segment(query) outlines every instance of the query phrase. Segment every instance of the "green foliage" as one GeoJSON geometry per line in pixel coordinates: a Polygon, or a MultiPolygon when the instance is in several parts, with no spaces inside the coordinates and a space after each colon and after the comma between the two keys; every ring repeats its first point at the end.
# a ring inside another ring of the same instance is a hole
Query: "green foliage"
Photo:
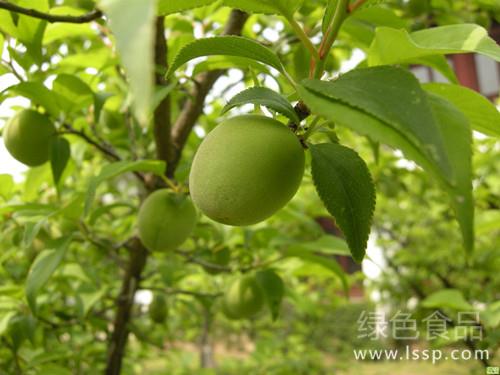
{"type": "Polygon", "coordinates": [[[370,174],[363,160],[352,150],[341,145],[329,144],[317,144],[310,146],[312,157],[312,175],[317,190],[327,209],[336,219],[345,236],[350,248],[353,258],[359,262],[364,258],[373,213],[375,206],[375,191],[370,174]],[[331,181],[336,181],[332,185],[331,181]]]}
{"type": "Polygon", "coordinates": [[[155,6],[157,2],[153,0],[137,1],[128,1],[126,7],[120,0],[101,0],[100,5],[110,19],[110,26],[116,40],[116,44],[123,65],[127,72],[134,103],[135,113],[138,120],[143,126],[147,125],[152,111],[151,107],[154,87],[153,82],[154,72],[154,53],[151,47],[154,40],[155,6]]]}
{"type": "Polygon", "coordinates": [[[433,83],[428,83],[423,86],[425,90],[440,96],[454,104],[468,118],[471,128],[487,135],[500,137],[500,115],[497,109],[485,98],[476,92],[463,86],[449,84],[433,83]]]}
{"type": "Polygon", "coordinates": [[[284,73],[284,67],[276,54],[270,49],[250,39],[237,36],[221,36],[211,38],[199,39],[187,45],[179,51],[169,68],[166,76],[169,76],[182,65],[195,58],[205,56],[214,56],[218,55],[244,57],[249,58],[272,67],[284,73]]]}
{"type": "Polygon", "coordinates": [[[46,250],[41,253],[40,254],[33,263],[26,280],[26,297],[32,311],[36,314],[37,309],[36,298],[40,291],[60,264],[68,248],[71,238],[70,236],[66,238],[62,238],[57,241],[54,249],[46,250]]]}
{"type": "Polygon", "coordinates": [[[422,306],[428,308],[450,308],[459,311],[472,311],[473,307],[466,301],[463,295],[459,290],[451,289],[444,289],[430,295],[424,300],[422,302],[422,306]]]}
{"type": "Polygon", "coordinates": [[[140,161],[124,161],[112,163],[104,166],[98,175],[91,179],[88,188],[85,201],[85,214],[89,213],[91,205],[96,193],[98,186],[105,181],[124,173],[141,171],[154,173],[161,176],[165,169],[165,163],[157,160],[142,160],[140,161]]]}
{"type": "Polygon", "coordinates": [[[166,15],[183,11],[212,4],[217,0],[174,0],[176,1],[168,0],[158,0],[158,14],[162,15],[166,15]]]}
{"type": "Polygon", "coordinates": [[[279,94],[272,90],[264,87],[254,87],[243,91],[232,97],[220,113],[223,114],[235,107],[248,103],[265,106],[287,117],[292,121],[297,123],[300,122],[297,114],[292,106],[288,101],[288,100],[279,94]]]}
{"type": "MultiPolygon", "coordinates": [[[[500,20],[500,9],[493,1],[313,0],[309,1],[233,0],[138,1],[98,0],[19,0],[0,5],[0,82],[0,125],[8,149],[10,125],[23,112],[39,118],[22,137],[23,153],[44,154],[40,165],[7,175],[11,162],[2,160],[0,188],[0,373],[17,374],[119,373],[130,374],[297,374],[431,372],[420,362],[407,371],[403,364],[361,364],[352,360],[352,349],[382,349],[392,344],[357,338],[359,314],[381,310],[355,297],[363,284],[365,296],[378,296],[384,309],[409,311],[421,318],[438,309],[456,323],[447,340],[415,342],[416,347],[462,345],[458,332],[469,328],[457,323],[459,311],[478,311],[485,336],[476,347],[498,353],[500,310],[498,303],[500,218],[498,137],[500,126],[498,109],[483,96],[461,86],[446,56],[457,53],[479,53],[498,62],[500,49],[486,31],[500,20]],[[411,72],[414,64],[426,66],[442,74],[450,83],[420,84],[411,72]],[[352,260],[363,261],[364,272],[379,262],[378,277],[368,280],[352,260]],[[13,4],[46,13],[42,18],[5,9],[13,4]],[[40,146],[40,122],[50,129],[50,147],[40,146]],[[345,62],[363,51],[367,57],[348,73],[345,62]],[[203,210],[198,216],[188,198],[188,182],[194,200],[203,210]],[[249,103],[267,116],[245,116],[249,103]],[[230,110],[242,117],[221,119],[230,110]],[[364,256],[370,229],[369,256],[364,256]],[[247,10],[249,17],[231,8],[247,10]],[[237,226],[222,225],[210,218],[237,226]]],[[[451,372],[473,367],[470,360],[451,372]]]]}
{"type": "Polygon", "coordinates": [[[450,54],[474,52],[487,56],[497,61],[500,61],[500,49],[494,40],[489,37],[487,31],[482,27],[475,25],[461,24],[463,25],[451,25],[428,29],[414,32],[410,34],[406,31],[383,27],[378,28],[368,54],[368,62],[370,66],[378,65],[402,63],[428,56],[442,54],[450,54]],[[397,45],[397,49],[393,48],[397,45]]]}

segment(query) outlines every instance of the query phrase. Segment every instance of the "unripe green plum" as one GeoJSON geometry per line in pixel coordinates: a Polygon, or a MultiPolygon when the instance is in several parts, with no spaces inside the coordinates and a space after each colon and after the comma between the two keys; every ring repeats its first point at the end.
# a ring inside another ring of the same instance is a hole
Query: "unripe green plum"
{"type": "Polygon", "coordinates": [[[9,120],[4,130],[3,135],[5,146],[11,155],[17,160],[24,164],[32,167],[41,165],[48,161],[50,156],[50,152],[51,142],[56,133],[56,129],[50,120],[45,116],[34,110],[25,109],[19,112],[9,120]]]}
{"type": "Polygon", "coordinates": [[[151,251],[158,251],[174,249],[183,243],[191,234],[195,226],[197,217],[195,209],[189,197],[171,191],[166,189],[160,189],[149,195],[143,203],[139,211],[138,218],[138,224],[139,236],[143,244],[151,251]]]}
{"type": "Polygon", "coordinates": [[[153,298],[148,310],[151,320],[156,323],[161,323],[165,322],[168,312],[167,302],[165,296],[161,294],[153,294],[153,298]]]}
{"type": "Polygon", "coordinates": [[[202,142],[194,158],[189,179],[190,192],[194,203],[205,215],[220,223],[237,226],[254,224],[266,219],[284,206],[295,194],[300,184],[304,171],[304,151],[300,142],[290,129],[274,119],[257,115],[245,115],[231,118],[218,125],[202,142]]]}
{"type": "Polygon", "coordinates": [[[238,279],[232,283],[222,298],[221,304],[223,313],[230,319],[245,319],[253,317],[262,309],[264,302],[264,293],[256,278],[252,275],[247,275],[238,279]]]}

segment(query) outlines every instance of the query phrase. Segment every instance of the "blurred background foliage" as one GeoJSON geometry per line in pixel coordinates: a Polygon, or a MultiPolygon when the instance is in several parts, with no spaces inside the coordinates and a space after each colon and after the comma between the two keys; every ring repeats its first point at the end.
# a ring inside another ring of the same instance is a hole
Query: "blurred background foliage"
{"type": "MultiPolygon", "coordinates": [[[[368,260],[360,267],[346,262],[344,242],[335,240],[335,226],[315,194],[310,175],[306,175],[300,191],[290,204],[267,222],[248,228],[229,228],[201,218],[193,237],[175,254],[157,254],[149,260],[133,312],[130,338],[123,374],[342,374],[485,373],[479,362],[446,363],[433,367],[425,363],[355,363],[351,350],[398,347],[392,340],[373,341],[357,337],[361,312],[404,310],[422,318],[432,311],[421,302],[440,289],[455,289],[482,315],[485,337],[479,344],[494,356],[500,341],[500,254],[500,145],[498,140],[475,134],[474,151],[477,243],[475,253],[468,259],[461,247],[460,233],[446,198],[435,182],[401,154],[345,130],[326,126],[317,137],[337,138],[357,151],[368,163],[377,186],[377,204],[368,260]],[[285,297],[274,322],[269,311],[250,321],[231,322],[219,312],[217,297],[240,271],[271,267],[285,280],[285,297]],[[166,296],[166,305],[155,319],[150,312],[153,292],[166,296]],[[291,246],[301,253],[321,253],[316,259],[289,255],[285,250],[291,246]],[[342,281],[349,283],[346,299],[342,281]],[[342,272],[331,263],[344,264],[342,272]]],[[[123,242],[134,235],[140,189],[132,173],[101,182],[88,219],[80,219],[90,180],[106,161],[80,137],[70,132],[65,136],[71,144],[71,158],[58,190],[54,187],[49,165],[33,168],[14,178],[7,173],[0,176],[0,373],[51,374],[85,374],[103,370],[108,339],[128,246],[123,242]],[[62,262],[36,296],[37,316],[33,316],[25,296],[25,285],[32,262],[45,249],[57,248],[60,236],[73,236],[62,262]]],[[[0,79],[12,87],[0,93],[4,118],[28,103],[16,97],[29,98],[34,105],[50,106],[53,98],[46,98],[40,85],[51,81],[54,91],[66,98],[59,122],[71,124],[73,132],[85,131],[127,160],[156,158],[150,130],[141,128],[130,115],[130,103],[124,78],[111,42],[110,31],[100,24],[49,24],[41,34],[34,28],[12,30],[3,20],[0,24],[3,52],[0,79]],[[98,116],[91,105],[95,92],[104,105],[98,116]]],[[[333,76],[363,61],[362,52],[368,48],[376,26],[386,25],[414,30],[440,25],[469,22],[492,28],[500,22],[500,4],[494,0],[457,1],[445,0],[415,0],[407,1],[370,1],[343,26],[326,69],[333,76]]],[[[209,69],[236,67],[218,81],[189,140],[175,178],[186,181],[192,157],[203,136],[218,123],[221,108],[233,94],[257,81],[272,88],[287,86],[261,66],[236,58],[211,58],[187,69],[173,95],[172,115],[175,119],[193,84],[190,75],[209,69]]],[[[296,78],[306,77],[309,67],[309,55],[289,28],[277,16],[251,15],[242,33],[276,50],[296,78]]],[[[194,38],[218,34],[230,10],[217,4],[166,17],[169,59],[194,38]]],[[[319,33],[317,20],[322,18],[324,0],[309,0],[299,10],[299,19],[311,37],[319,33]]],[[[96,5],[91,0],[63,0],[55,5],[91,10],[96,5]]],[[[458,310],[444,306],[447,315],[454,318],[458,310]]],[[[450,342],[451,347],[463,347],[463,342],[450,342]]],[[[0,9],[2,21],[9,13],[0,9]]]]}

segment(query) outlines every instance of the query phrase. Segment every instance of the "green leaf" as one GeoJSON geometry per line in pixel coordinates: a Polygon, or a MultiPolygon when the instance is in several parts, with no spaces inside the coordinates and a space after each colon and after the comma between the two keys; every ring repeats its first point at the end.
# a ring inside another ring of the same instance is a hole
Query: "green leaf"
{"type": "Polygon", "coordinates": [[[8,332],[11,338],[14,350],[17,351],[23,342],[28,339],[33,343],[34,338],[34,334],[36,327],[36,321],[32,315],[18,315],[10,319],[8,327],[8,332]]]}
{"type": "MultiPolygon", "coordinates": [[[[23,42],[27,47],[27,51],[39,65],[42,61],[42,53],[41,49],[43,36],[47,22],[25,15],[18,15],[17,24],[17,38],[23,42]]],[[[45,12],[48,10],[49,6],[48,0],[22,0],[17,2],[18,6],[26,7],[40,11],[45,12]]]]}
{"type": "Polygon", "coordinates": [[[488,305],[481,315],[481,319],[486,327],[493,328],[500,326],[500,301],[496,301],[488,305]]]}
{"type": "Polygon", "coordinates": [[[42,44],[45,46],[55,42],[67,41],[71,41],[72,38],[81,38],[92,39],[98,36],[98,31],[93,29],[90,23],[81,24],[61,23],[54,23],[47,25],[43,38],[42,44]]]}
{"type": "Polygon", "coordinates": [[[4,335],[6,332],[9,325],[10,320],[15,316],[16,316],[17,312],[15,311],[9,311],[0,317],[0,336],[4,335]]]}
{"type": "Polygon", "coordinates": [[[448,308],[453,309],[459,311],[474,311],[473,307],[466,301],[461,291],[454,289],[443,289],[432,294],[422,301],[422,306],[428,308],[448,308]]]}
{"type": "Polygon", "coordinates": [[[308,262],[312,263],[317,264],[333,272],[340,280],[342,284],[343,290],[347,297],[349,290],[349,286],[346,275],[343,269],[333,257],[327,257],[322,255],[318,255],[312,250],[302,247],[300,243],[288,247],[283,250],[283,255],[287,257],[296,257],[308,262]]]}
{"type": "Polygon", "coordinates": [[[165,172],[165,162],[157,160],[141,160],[139,161],[121,161],[109,164],[103,167],[100,173],[90,181],[86,196],[84,208],[84,216],[88,215],[92,203],[94,199],[97,187],[106,180],[127,172],[134,172],[139,171],[146,172],[150,172],[160,176],[165,172]]]}
{"type": "Polygon", "coordinates": [[[401,149],[409,158],[414,160],[423,166],[439,174],[451,177],[451,167],[444,147],[444,143],[439,129],[435,122],[426,94],[421,88],[416,78],[406,70],[394,67],[385,66],[365,69],[356,69],[344,75],[332,82],[327,82],[315,80],[306,80],[301,83],[306,90],[299,88],[299,94],[313,112],[324,116],[328,119],[345,126],[351,127],[362,134],[367,135],[373,139],[401,149]]]}
{"type": "Polygon", "coordinates": [[[322,32],[324,35],[327,31],[330,25],[332,19],[335,13],[337,6],[339,0],[328,0],[327,3],[323,17],[322,22],[322,32]]]}
{"type": "Polygon", "coordinates": [[[29,222],[25,223],[23,236],[22,243],[23,248],[27,248],[31,246],[34,240],[38,234],[42,226],[46,224],[47,218],[45,217],[46,218],[41,218],[35,222],[29,222]]]}
{"type": "Polygon", "coordinates": [[[338,237],[330,235],[324,235],[314,241],[301,243],[300,245],[301,247],[311,251],[315,251],[317,253],[321,253],[337,255],[346,256],[350,256],[350,251],[348,246],[344,240],[338,237]]]}
{"type": "Polygon", "coordinates": [[[154,89],[154,33],[156,6],[156,0],[130,0],[125,3],[121,0],[102,0],[99,4],[110,20],[110,27],[116,39],[116,45],[129,79],[129,83],[133,99],[135,116],[142,126],[146,126],[149,120],[152,109],[152,105],[154,89]]]}
{"type": "Polygon", "coordinates": [[[264,106],[282,114],[298,124],[300,121],[293,107],[287,99],[278,93],[268,88],[262,87],[253,87],[243,91],[234,96],[226,105],[221,112],[222,115],[233,108],[244,104],[251,103],[264,106]]]}
{"type": "Polygon", "coordinates": [[[424,89],[429,92],[433,93],[451,102],[469,119],[470,125],[473,129],[488,135],[493,136],[500,137],[500,114],[496,107],[487,99],[478,93],[464,86],[438,83],[423,84],[424,89]]]}
{"type": "Polygon", "coordinates": [[[236,68],[243,70],[253,69],[260,73],[270,75],[269,69],[265,66],[249,58],[240,57],[232,56],[212,56],[207,58],[207,60],[201,62],[196,65],[193,70],[193,76],[205,71],[236,68]]]}
{"type": "Polygon", "coordinates": [[[247,38],[236,36],[222,36],[199,39],[187,45],[180,50],[168,70],[167,76],[171,75],[174,71],[187,62],[197,57],[221,55],[245,57],[268,65],[276,69],[281,72],[284,72],[284,67],[276,54],[270,49],[264,46],[259,43],[247,38]]]}
{"type": "Polygon", "coordinates": [[[377,28],[375,37],[370,47],[368,58],[368,62],[370,66],[389,64],[395,64],[405,62],[432,55],[441,54],[449,54],[473,52],[485,55],[497,61],[500,61],[500,49],[495,41],[488,37],[488,32],[483,28],[477,25],[469,24],[458,24],[431,28],[411,33],[411,34],[404,30],[382,27],[377,28]]]}
{"type": "Polygon", "coordinates": [[[8,174],[0,174],[0,196],[5,200],[9,200],[12,195],[12,194],[15,184],[12,176],[8,174]]]}
{"type": "Polygon", "coordinates": [[[59,191],[59,184],[61,177],[68,162],[70,158],[71,152],[69,142],[65,138],[61,137],[56,137],[52,143],[51,148],[51,155],[50,160],[52,173],[54,184],[59,191]]]}
{"type": "Polygon", "coordinates": [[[30,307],[34,314],[36,314],[37,305],[36,304],[36,298],[39,293],[61,262],[66,252],[71,241],[71,237],[64,237],[59,239],[53,249],[45,250],[40,253],[32,264],[26,280],[26,296],[30,307]]]}
{"type": "Polygon", "coordinates": [[[8,87],[10,88],[5,89],[16,95],[22,96],[28,99],[33,103],[42,106],[50,114],[54,117],[58,117],[60,113],[60,109],[57,103],[58,103],[59,99],[58,94],[52,92],[40,82],[23,82],[16,85],[8,87]]]}
{"type": "Polygon", "coordinates": [[[179,12],[196,8],[204,6],[209,5],[215,2],[217,0],[159,0],[158,7],[158,15],[166,15],[179,12]]]}
{"type": "Polygon", "coordinates": [[[414,160],[439,180],[452,197],[452,203],[460,223],[466,250],[473,250],[473,216],[466,217],[472,214],[470,187],[470,140],[470,134],[467,123],[458,111],[449,105],[439,104],[435,97],[431,98],[423,91],[414,77],[402,69],[390,67],[378,67],[353,71],[332,82],[306,80],[298,89],[303,100],[314,113],[320,114],[340,125],[347,126],[372,139],[400,149],[410,159],[414,160]]]}
{"type": "Polygon", "coordinates": [[[345,236],[352,255],[356,261],[361,262],[365,254],[375,203],[375,188],[366,164],[353,150],[338,144],[324,143],[325,144],[309,145],[312,157],[312,177],[318,193],[329,213],[333,215],[345,236]]]}
{"type": "Polygon", "coordinates": [[[273,321],[274,321],[278,318],[282,300],[284,296],[285,292],[285,287],[283,282],[281,278],[275,271],[271,269],[266,269],[268,270],[263,270],[256,273],[256,277],[257,281],[263,290],[266,302],[269,309],[271,313],[273,321]]]}
{"type": "Polygon", "coordinates": [[[223,4],[227,6],[245,11],[249,13],[281,14],[288,16],[292,15],[300,6],[304,0],[223,0],[223,4]]]}
{"type": "Polygon", "coordinates": [[[446,152],[449,157],[452,169],[452,173],[451,184],[444,184],[452,198],[451,202],[461,229],[465,250],[471,253],[474,247],[474,202],[472,192],[472,149],[471,151],[472,137],[471,132],[467,118],[449,102],[433,94],[429,94],[429,100],[431,104],[435,119],[444,140],[446,152]]]}
{"type": "Polygon", "coordinates": [[[94,96],[92,91],[89,86],[80,79],[75,76],[66,74],[59,74],[53,83],[53,93],[58,93],[57,100],[60,108],[67,114],[79,111],[89,107],[94,102],[94,96]]]}

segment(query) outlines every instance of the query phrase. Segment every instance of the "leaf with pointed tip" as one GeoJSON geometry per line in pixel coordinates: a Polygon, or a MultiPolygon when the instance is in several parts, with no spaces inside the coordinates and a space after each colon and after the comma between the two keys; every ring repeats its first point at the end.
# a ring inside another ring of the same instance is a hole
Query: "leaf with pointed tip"
{"type": "Polygon", "coordinates": [[[100,0],[100,6],[109,18],[111,29],[116,39],[116,46],[127,74],[133,99],[134,114],[141,125],[146,126],[149,120],[152,109],[152,105],[154,90],[154,31],[156,8],[156,0],[139,0],[127,1],[125,5],[122,0],[100,0]]]}
{"type": "Polygon", "coordinates": [[[273,321],[278,318],[282,300],[284,296],[285,288],[284,284],[281,278],[274,270],[270,269],[266,269],[256,273],[256,279],[259,284],[264,292],[265,299],[272,316],[273,321]]]}
{"type": "Polygon", "coordinates": [[[36,298],[39,293],[61,262],[66,252],[71,241],[71,237],[63,237],[57,241],[56,245],[53,249],[45,250],[40,253],[32,264],[26,280],[26,296],[30,307],[34,314],[36,314],[37,307],[36,298]]]}
{"type": "Polygon", "coordinates": [[[223,0],[223,5],[238,9],[250,13],[279,14],[287,16],[291,16],[300,6],[304,0],[223,0]]]}
{"type": "Polygon", "coordinates": [[[71,153],[70,144],[65,138],[61,137],[57,137],[52,143],[51,148],[51,155],[50,160],[52,173],[54,184],[59,191],[59,184],[61,177],[68,162],[70,158],[71,153]]]}
{"type": "Polygon", "coordinates": [[[472,137],[470,127],[467,118],[451,103],[433,94],[429,94],[429,101],[431,105],[435,120],[443,137],[445,144],[445,148],[450,161],[453,173],[451,183],[444,185],[451,197],[451,203],[458,221],[461,229],[464,246],[469,253],[473,251],[474,245],[474,205],[472,189],[472,149],[471,151],[472,137]]]}
{"type": "Polygon", "coordinates": [[[254,87],[243,91],[234,96],[226,105],[222,110],[221,114],[225,113],[234,107],[249,103],[265,106],[275,111],[280,113],[296,123],[301,122],[293,107],[287,99],[278,93],[266,87],[254,87]]]}
{"type": "Polygon", "coordinates": [[[353,150],[338,144],[328,143],[309,145],[312,157],[312,175],[316,189],[326,208],[335,218],[337,223],[344,234],[352,255],[356,261],[361,262],[365,254],[375,203],[375,190],[373,182],[366,164],[353,150]]]}
{"type": "Polygon", "coordinates": [[[89,186],[87,192],[84,207],[84,216],[88,215],[92,203],[94,199],[97,188],[100,184],[106,180],[127,172],[134,172],[138,171],[149,172],[162,176],[165,170],[165,162],[157,160],[139,160],[137,161],[121,161],[105,165],[98,175],[90,180],[89,186]]]}
{"type": "Polygon", "coordinates": [[[221,36],[208,38],[199,39],[187,45],[181,49],[174,59],[166,75],[169,76],[182,65],[195,58],[199,57],[220,55],[246,57],[270,66],[284,73],[284,67],[276,54],[270,49],[257,42],[247,38],[238,36],[221,36]]]}
{"type": "Polygon", "coordinates": [[[348,295],[349,285],[346,274],[342,268],[338,263],[333,257],[327,257],[323,255],[319,255],[313,250],[304,246],[303,247],[301,243],[297,243],[288,247],[283,250],[283,255],[287,257],[295,257],[300,259],[306,262],[317,264],[331,271],[340,279],[342,286],[344,292],[346,296],[348,295]]]}
{"type": "Polygon", "coordinates": [[[381,27],[377,28],[375,35],[368,54],[368,62],[370,66],[389,64],[397,64],[432,55],[440,55],[462,53],[478,53],[489,57],[500,62],[500,48],[495,41],[488,36],[488,32],[480,26],[472,24],[459,24],[431,28],[410,33],[404,30],[385,27],[381,27]]]}
{"type": "Polygon", "coordinates": [[[475,130],[491,136],[500,137],[500,113],[496,107],[487,99],[475,91],[460,85],[437,83],[423,84],[423,88],[427,91],[435,94],[451,102],[469,119],[470,126],[475,130]]]}

